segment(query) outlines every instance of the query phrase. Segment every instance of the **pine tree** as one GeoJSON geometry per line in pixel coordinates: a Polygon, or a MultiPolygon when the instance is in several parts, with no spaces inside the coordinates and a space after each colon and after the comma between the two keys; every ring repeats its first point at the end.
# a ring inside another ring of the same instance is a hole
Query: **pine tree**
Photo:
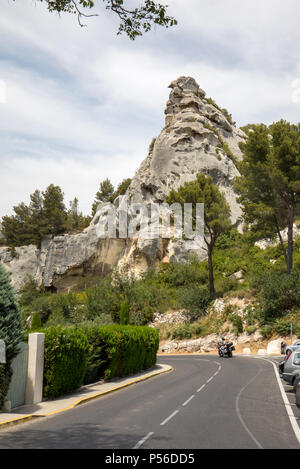
{"type": "Polygon", "coordinates": [[[187,183],[179,187],[177,191],[173,189],[167,198],[169,204],[180,203],[183,209],[185,203],[192,203],[194,207],[198,203],[204,203],[204,239],[206,246],[208,256],[209,274],[209,284],[211,297],[215,294],[213,264],[213,250],[216,241],[221,234],[229,230],[232,226],[230,219],[230,208],[224,196],[213,182],[212,178],[203,174],[198,174],[196,180],[187,183]]]}
{"type": "Polygon", "coordinates": [[[239,201],[243,207],[245,221],[251,225],[251,230],[255,232],[261,237],[274,237],[278,236],[286,264],[287,273],[291,272],[293,265],[293,226],[300,202],[300,125],[295,125],[282,120],[268,127],[261,125],[253,126],[243,150],[245,154],[243,160],[239,165],[240,177],[236,178],[235,189],[239,196],[239,201]],[[280,231],[286,227],[288,228],[288,241],[286,246],[283,241],[280,231]]]}
{"type": "Polygon", "coordinates": [[[7,394],[12,374],[11,365],[13,359],[18,353],[18,345],[22,338],[22,331],[21,316],[17,306],[13,290],[8,273],[4,269],[0,264],[0,339],[4,340],[6,347],[6,364],[0,364],[0,410],[2,407],[7,394]]]}
{"type": "Polygon", "coordinates": [[[93,217],[96,213],[98,205],[103,202],[113,202],[114,188],[114,187],[108,178],[106,179],[100,183],[100,187],[98,192],[96,193],[96,197],[94,202],[92,206],[92,215],[93,217]]]}
{"type": "Polygon", "coordinates": [[[67,216],[66,208],[64,204],[64,195],[60,187],[50,184],[47,188],[45,192],[43,192],[43,219],[45,228],[45,232],[40,234],[42,234],[42,236],[50,234],[56,236],[64,233],[65,232],[67,216]]]}

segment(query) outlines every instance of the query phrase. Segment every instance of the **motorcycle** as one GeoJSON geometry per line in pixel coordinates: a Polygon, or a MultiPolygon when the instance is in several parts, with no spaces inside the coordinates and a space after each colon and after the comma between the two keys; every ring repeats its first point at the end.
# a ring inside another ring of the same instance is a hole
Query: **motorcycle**
{"type": "Polygon", "coordinates": [[[223,344],[224,343],[219,343],[218,350],[219,356],[222,357],[226,357],[230,358],[233,356],[232,353],[235,349],[232,342],[230,342],[223,344]]]}

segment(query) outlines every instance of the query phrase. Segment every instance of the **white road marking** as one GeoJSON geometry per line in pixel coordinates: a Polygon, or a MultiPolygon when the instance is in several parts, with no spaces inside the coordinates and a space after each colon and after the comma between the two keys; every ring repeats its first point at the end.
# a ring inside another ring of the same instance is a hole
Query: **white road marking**
{"type": "Polygon", "coordinates": [[[209,378],[206,383],[209,383],[213,378],[213,376],[209,378]]]}
{"type": "Polygon", "coordinates": [[[159,425],[163,426],[164,425],[176,415],[179,411],[177,410],[175,411],[167,418],[159,425]]]}
{"type": "Polygon", "coordinates": [[[197,393],[201,391],[206,385],[207,384],[203,384],[197,391],[197,393]]]}
{"type": "Polygon", "coordinates": [[[187,402],[186,400],[182,405],[182,406],[186,406],[195,396],[196,395],[192,395],[188,400],[187,398],[187,402]]]}
{"type": "Polygon", "coordinates": [[[146,436],[137,443],[133,448],[133,449],[137,449],[141,447],[147,439],[148,439],[155,433],[153,432],[149,432],[146,436]]]}
{"type": "Polygon", "coordinates": [[[300,445],[300,429],[290,403],[287,396],[282,383],[280,379],[280,376],[277,368],[278,364],[277,363],[275,364],[273,360],[267,358],[259,357],[251,357],[251,358],[264,360],[272,364],[274,369],[275,374],[281,393],[290,422],[295,434],[296,438],[300,445]]]}
{"type": "Polygon", "coordinates": [[[252,439],[258,447],[259,449],[263,449],[262,445],[259,442],[252,433],[247,426],[241,415],[239,408],[239,400],[242,393],[256,378],[261,372],[262,370],[260,369],[258,373],[241,389],[236,398],[236,410],[238,417],[244,428],[248,434],[252,439]]]}
{"type": "Polygon", "coordinates": [[[273,361],[265,359],[268,361],[273,365],[278,384],[280,389],[281,393],[290,422],[295,434],[296,438],[300,445],[300,429],[293,411],[290,403],[281,382],[279,373],[277,369],[277,367],[273,361]]]}

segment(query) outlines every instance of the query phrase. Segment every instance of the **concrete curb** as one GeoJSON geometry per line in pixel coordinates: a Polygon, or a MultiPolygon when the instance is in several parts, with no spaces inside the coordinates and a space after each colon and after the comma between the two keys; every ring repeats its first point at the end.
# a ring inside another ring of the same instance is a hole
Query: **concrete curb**
{"type": "Polygon", "coordinates": [[[174,368],[170,365],[164,365],[156,365],[162,368],[159,370],[153,371],[141,376],[136,378],[132,378],[130,381],[120,385],[118,383],[114,386],[109,389],[92,394],[89,396],[81,397],[71,404],[50,412],[46,412],[42,414],[38,414],[33,413],[26,415],[15,416],[15,417],[0,422],[0,429],[6,426],[10,426],[18,424],[27,421],[38,418],[46,417],[69,410],[81,404],[98,398],[103,396],[125,388],[151,378],[174,370],[174,368]]]}

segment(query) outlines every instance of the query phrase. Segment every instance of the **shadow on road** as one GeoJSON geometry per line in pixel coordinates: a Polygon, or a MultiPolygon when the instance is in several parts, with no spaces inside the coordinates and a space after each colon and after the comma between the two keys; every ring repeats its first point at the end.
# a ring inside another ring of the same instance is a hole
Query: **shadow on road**
{"type": "MultiPolygon", "coordinates": [[[[104,427],[106,426],[83,423],[66,427],[60,430],[56,429],[52,431],[40,429],[34,429],[34,424],[31,423],[29,428],[15,429],[5,434],[0,434],[0,449],[95,449],[132,449],[136,444],[144,435],[140,433],[124,432],[118,432],[114,429],[104,427]]],[[[164,439],[164,446],[168,447],[167,438],[159,437],[160,442],[164,439]]],[[[151,439],[156,440],[155,435],[151,439]]]]}

